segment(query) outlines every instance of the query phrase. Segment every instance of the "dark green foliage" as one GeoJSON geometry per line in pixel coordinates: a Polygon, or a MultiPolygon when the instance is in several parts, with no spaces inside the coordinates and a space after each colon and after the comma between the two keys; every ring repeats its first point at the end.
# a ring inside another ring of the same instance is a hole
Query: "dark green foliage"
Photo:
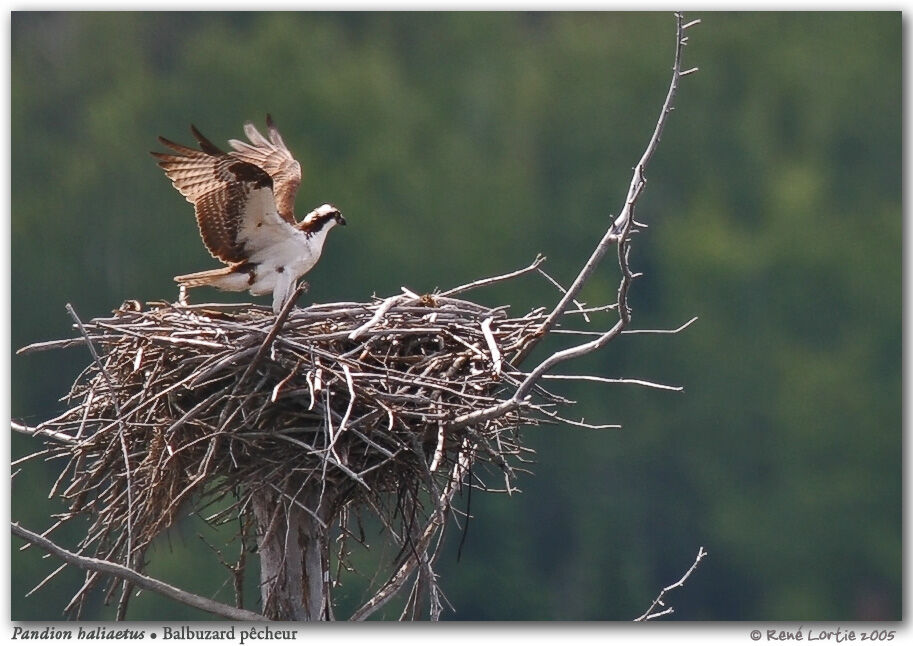
{"type": "MultiPolygon", "coordinates": [[[[637,215],[651,227],[635,240],[632,267],[645,272],[632,291],[635,328],[675,327],[695,314],[701,319],[680,336],[631,336],[564,372],[647,378],[686,385],[685,394],[597,385],[568,389],[588,421],[621,422],[622,432],[540,427],[526,432],[540,459],[521,496],[474,495],[469,535],[458,564],[454,531],[439,567],[457,619],[630,619],[642,613],[659,588],[679,578],[702,544],[711,553],[685,590],[672,597],[680,619],[804,620],[899,619],[901,604],[901,21],[899,13],[704,14],[685,52],[686,65],[702,69],[685,80],[637,215]]],[[[507,13],[243,14],[13,13],[11,31],[11,300],[12,346],[70,335],[66,301],[85,318],[106,314],[125,299],[175,299],[174,275],[217,266],[200,244],[190,206],[169,186],[149,155],[157,135],[190,142],[189,121],[219,145],[270,111],[305,171],[298,212],[331,200],[352,225],[334,234],[310,280],[309,301],[362,300],[407,286],[421,292],[524,266],[541,251],[553,276],[568,283],[621,204],[633,167],[654,125],[671,68],[673,21],[671,14],[507,13]]],[[[83,348],[12,359],[12,416],[32,423],[47,417],[89,356],[83,348]]],[[[226,576],[186,525],[156,546],[150,573],[213,595],[226,576]]],[[[12,618],[54,620],[81,580],[73,575],[24,600],[52,566],[32,551],[12,555],[12,618]]],[[[55,470],[36,461],[14,480],[12,517],[40,531],[57,506],[44,500],[55,470]]],[[[490,291],[491,304],[513,302],[516,313],[556,297],[550,287],[530,277],[527,292],[490,291]]],[[[199,615],[145,593],[134,618],[184,619],[199,615]]],[[[617,278],[610,258],[583,295],[593,305],[613,299],[617,278]]],[[[13,458],[37,448],[37,442],[15,437],[13,458]]],[[[211,291],[194,299],[234,299],[211,291]]]]}

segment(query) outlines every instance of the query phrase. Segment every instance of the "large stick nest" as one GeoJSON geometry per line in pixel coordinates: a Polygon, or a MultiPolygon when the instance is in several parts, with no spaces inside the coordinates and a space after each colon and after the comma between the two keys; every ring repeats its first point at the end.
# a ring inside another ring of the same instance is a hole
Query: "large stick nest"
{"type": "MultiPolygon", "coordinates": [[[[541,422],[542,406],[526,407],[469,427],[450,423],[461,415],[496,405],[510,394],[519,380],[507,361],[535,337],[530,333],[545,315],[540,309],[520,318],[509,318],[506,308],[490,308],[452,297],[407,295],[366,303],[338,303],[291,309],[278,317],[265,308],[251,305],[180,305],[127,303],[110,317],[79,324],[81,338],[39,345],[44,348],[88,344],[94,356],[69,393],[70,409],[39,427],[54,436],[52,453],[69,461],[54,488],[69,504],[64,520],[88,514],[91,525],[79,550],[142,569],[144,548],[190,506],[214,524],[246,516],[251,494],[264,486],[287,498],[294,487],[319,489],[324,510],[311,510],[328,520],[339,510],[369,510],[390,528],[398,515],[402,543],[406,540],[405,522],[414,523],[417,500],[436,500],[467,455],[497,465],[510,489],[514,470],[526,452],[517,433],[520,424],[541,422]],[[404,491],[413,505],[411,518],[402,512],[404,491]]],[[[546,400],[560,400],[540,390],[546,400]]]]}

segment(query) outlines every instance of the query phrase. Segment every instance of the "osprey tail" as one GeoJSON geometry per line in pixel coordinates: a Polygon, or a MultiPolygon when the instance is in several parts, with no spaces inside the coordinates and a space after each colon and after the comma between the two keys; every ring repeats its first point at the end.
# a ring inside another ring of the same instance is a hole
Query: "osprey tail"
{"type": "Polygon", "coordinates": [[[217,269],[198,272],[190,274],[175,276],[174,279],[179,285],[186,288],[190,288],[202,286],[208,286],[235,291],[240,291],[248,287],[247,283],[246,276],[240,276],[235,271],[236,268],[230,266],[217,269]],[[237,286],[233,283],[241,282],[237,286]]]}

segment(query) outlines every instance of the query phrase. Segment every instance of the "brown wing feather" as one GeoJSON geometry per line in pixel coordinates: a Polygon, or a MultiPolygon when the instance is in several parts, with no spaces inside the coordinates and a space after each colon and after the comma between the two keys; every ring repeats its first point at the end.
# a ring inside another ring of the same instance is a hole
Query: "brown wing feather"
{"type": "Polygon", "coordinates": [[[262,169],[272,178],[277,209],[280,216],[290,224],[298,224],[294,214],[295,197],[301,182],[301,168],[284,143],[270,115],[267,115],[267,121],[269,140],[265,137],[250,123],[245,124],[244,131],[251,143],[232,139],[228,142],[234,150],[228,153],[231,157],[253,164],[262,169]]]}
{"type": "Polygon", "coordinates": [[[246,204],[251,191],[257,188],[273,185],[268,174],[256,166],[233,157],[221,151],[192,127],[193,134],[203,150],[195,150],[160,137],[158,141],[178,154],[152,153],[176,189],[190,202],[194,204],[197,223],[204,243],[214,257],[226,263],[234,263],[246,260],[248,255],[238,237],[246,204]]]}

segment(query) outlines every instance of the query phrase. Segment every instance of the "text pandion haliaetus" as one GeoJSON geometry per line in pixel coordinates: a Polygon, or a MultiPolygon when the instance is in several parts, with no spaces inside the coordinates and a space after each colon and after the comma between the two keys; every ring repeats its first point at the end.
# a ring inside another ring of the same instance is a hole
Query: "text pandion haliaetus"
{"type": "Polygon", "coordinates": [[[245,124],[244,131],[250,143],[229,139],[232,151],[224,152],[209,141],[192,125],[191,130],[201,149],[196,150],[159,137],[159,141],[176,154],[152,152],[176,189],[193,205],[201,236],[212,256],[225,263],[227,267],[174,277],[183,288],[210,286],[229,291],[250,291],[251,295],[273,294],[272,310],[278,313],[294,291],[298,279],[312,269],[319,259],[328,232],[334,225],[347,223],[338,209],[330,204],[324,204],[311,212],[299,223],[294,214],[294,199],[301,181],[301,168],[284,143],[271,118],[267,114],[268,140],[250,123],[245,124]]]}

